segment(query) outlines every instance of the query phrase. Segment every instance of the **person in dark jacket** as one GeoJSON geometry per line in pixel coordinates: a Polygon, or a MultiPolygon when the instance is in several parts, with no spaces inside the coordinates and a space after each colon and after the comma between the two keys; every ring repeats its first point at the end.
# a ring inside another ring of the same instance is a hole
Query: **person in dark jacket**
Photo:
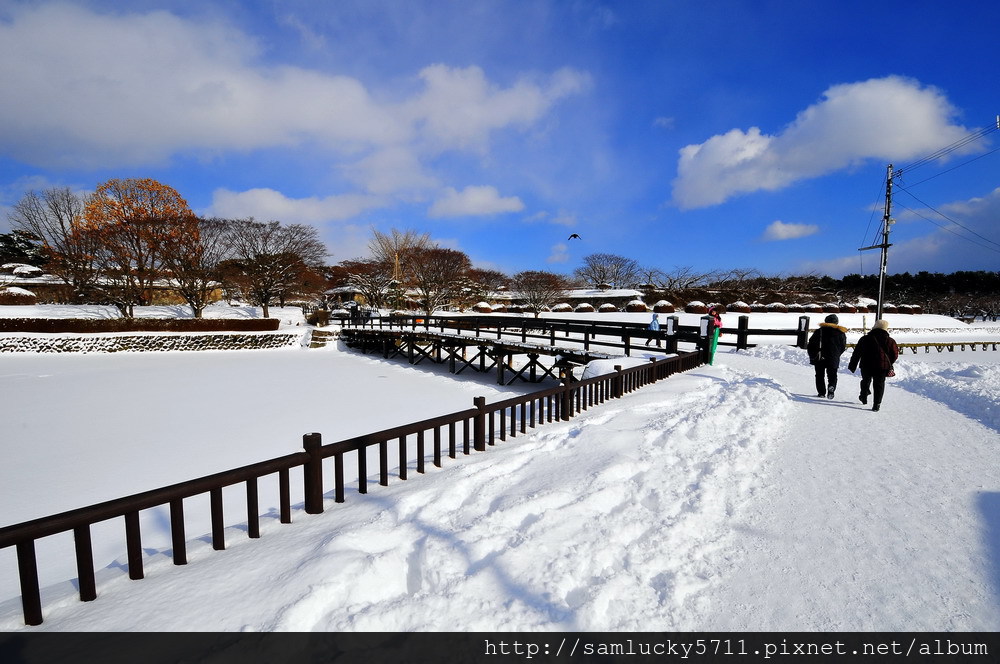
{"type": "Polygon", "coordinates": [[[834,314],[829,314],[812,335],[807,345],[810,362],[815,368],[815,379],[818,396],[833,399],[837,385],[837,379],[841,357],[846,348],[846,329],[840,326],[838,317],[834,314]]]}
{"type": "Polygon", "coordinates": [[[869,394],[873,395],[872,411],[879,411],[883,396],[886,376],[893,370],[893,364],[898,358],[899,352],[897,343],[889,336],[887,320],[880,319],[876,321],[871,331],[858,340],[849,363],[849,369],[853,374],[860,365],[862,379],[859,400],[866,405],[869,394]]]}

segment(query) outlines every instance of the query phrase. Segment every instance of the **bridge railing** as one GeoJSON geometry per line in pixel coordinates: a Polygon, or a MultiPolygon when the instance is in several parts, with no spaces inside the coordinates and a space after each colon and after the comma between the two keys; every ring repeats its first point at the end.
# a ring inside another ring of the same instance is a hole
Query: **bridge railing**
{"type": "Polygon", "coordinates": [[[324,445],[319,432],[303,435],[303,450],[269,460],[113,500],[0,528],[0,549],[15,546],[25,624],[41,625],[43,617],[36,551],[36,540],[61,533],[73,533],[80,600],[91,601],[97,597],[91,530],[96,523],[120,518],[124,527],[129,579],[144,578],[140,510],[168,506],[174,566],[187,564],[184,500],[198,496],[209,495],[212,549],[222,550],[226,548],[223,488],[244,484],[246,499],[246,530],[248,538],[260,538],[259,482],[263,479],[278,483],[280,523],[292,522],[291,471],[302,469],[302,507],[307,514],[323,513],[329,482],[324,476],[324,459],[333,458],[333,501],[340,504],[346,500],[346,455],[356,454],[357,493],[366,494],[370,477],[367,466],[369,448],[377,450],[379,485],[388,485],[390,473],[390,444],[395,443],[397,478],[406,480],[411,466],[418,473],[424,473],[428,462],[439,468],[444,458],[485,450],[499,441],[545,423],[568,419],[586,409],[635,390],[680,371],[688,370],[701,365],[700,353],[688,352],[628,368],[615,367],[615,372],[491,403],[478,396],[471,408],[324,445]]]}
{"type": "MultiPolygon", "coordinates": [[[[955,341],[919,343],[903,342],[897,343],[901,355],[908,349],[915,355],[921,348],[924,353],[929,353],[933,349],[940,353],[945,351],[952,352],[957,350],[964,351],[968,350],[975,351],[979,349],[983,351],[997,351],[1000,347],[1000,340],[984,341],[955,341]]],[[[852,348],[857,344],[848,344],[847,348],[852,348]]]]}
{"type": "MultiPolygon", "coordinates": [[[[589,349],[591,345],[622,350],[627,356],[642,343],[641,350],[647,350],[646,341],[663,342],[665,352],[676,353],[679,341],[698,345],[703,339],[703,325],[680,325],[678,316],[668,316],[661,320],[659,332],[648,330],[646,324],[617,321],[575,320],[489,315],[450,316],[443,313],[432,316],[402,315],[375,317],[344,324],[379,329],[417,329],[464,332],[482,336],[489,334],[501,339],[505,336],[520,337],[521,341],[535,340],[546,341],[553,346],[570,341],[583,344],[584,349],[589,349]]],[[[725,335],[718,343],[744,349],[752,347],[751,337],[794,337],[794,345],[805,349],[809,328],[809,316],[800,316],[796,329],[771,329],[749,328],[749,316],[741,315],[736,328],[722,328],[725,335]]]]}

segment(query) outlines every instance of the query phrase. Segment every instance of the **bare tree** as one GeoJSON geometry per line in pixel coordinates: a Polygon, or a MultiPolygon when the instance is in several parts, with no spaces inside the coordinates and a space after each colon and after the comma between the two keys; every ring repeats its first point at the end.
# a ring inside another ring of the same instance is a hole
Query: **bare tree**
{"type": "Polygon", "coordinates": [[[412,252],[431,248],[435,246],[426,232],[422,234],[412,230],[401,231],[393,228],[387,234],[372,228],[372,237],[368,245],[372,256],[375,260],[389,267],[391,271],[391,278],[401,282],[408,269],[405,258],[412,252]]]}
{"type": "Polygon", "coordinates": [[[95,235],[83,228],[84,199],[67,188],[50,188],[40,192],[30,191],[14,206],[8,216],[12,227],[32,234],[42,241],[47,260],[46,269],[64,282],[72,292],[71,301],[80,301],[91,291],[98,278],[98,270],[95,258],[97,244],[95,235]]]}
{"type": "Polygon", "coordinates": [[[511,285],[519,298],[524,300],[526,308],[538,317],[541,312],[558,300],[564,298],[569,287],[569,281],[562,275],[544,271],[523,271],[514,275],[511,279],[511,285]]]}
{"type": "Polygon", "coordinates": [[[639,280],[640,269],[637,263],[632,259],[612,254],[602,253],[588,255],[582,259],[584,264],[575,271],[575,275],[592,286],[596,287],[605,284],[615,288],[626,288],[634,286],[639,280]]]}
{"type": "Polygon", "coordinates": [[[663,288],[666,281],[666,276],[664,272],[658,268],[644,267],[640,267],[637,271],[637,278],[639,281],[639,288],[654,289],[663,288]]]}
{"type": "Polygon", "coordinates": [[[191,307],[195,318],[201,318],[204,310],[213,300],[213,295],[220,287],[219,267],[231,254],[229,222],[225,219],[211,218],[192,221],[190,231],[165,248],[164,263],[168,276],[175,290],[191,307]]]}
{"type": "Polygon", "coordinates": [[[715,278],[713,272],[698,272],[688,265],[681,267],[676,267],[670,272],[663,273],[664,281],[662,285],[663,289],[673,291],[691,288],[701,287],[706,285],[715,278]]]}
{"type": "Polygon", "coordinates": [[[346,272],[345,282],[363,296],[369,306],[377,309],[387,306],[388,294],[393,283],[392,268],[382,261],[374,259],[343,260],[338,266],[346,272]]]}
{"type": "Polygon", "coordinates": [[[269,308],[273,301],[287,296],[289,292],[302,288],[309,276],[309,271],[321,268],[323,260],[327,253],[315,227],[301,224],[282,225],[276,221],[261,223],[250,218],[230,221],[229,241],[232,248],[232,257],[221,265],[221,275],[238,289],[251,304],[262,307],[264,318],[269,317],[269,308]]]}
{"type": "Polygon", "coordinates": [[[457,250],[436,247],[413,249],[405,253],[404,260],[407,270],[404,274],[404,282],[417,291],[424,312],[429,316],[459,296],[463,282],[471,266],[471,261],[465,253],[457,250]]]}

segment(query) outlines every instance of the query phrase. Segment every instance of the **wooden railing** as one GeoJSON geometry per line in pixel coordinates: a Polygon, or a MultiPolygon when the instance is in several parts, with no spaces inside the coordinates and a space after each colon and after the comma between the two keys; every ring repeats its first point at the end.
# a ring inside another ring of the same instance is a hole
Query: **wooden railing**
{"type": "MultiPolygon", "coordinates": [[[[957,349],[965,352],[967,348],[974,351],[978,348],[984,351],[991,350],[996,351],[1000,345],[1000,340],[992,341],[960,341],[917,343],[897,343],[901,354],[908,348],[915,354],[921,349],[927,354],[933,349],[940,353],[946,351],[953,352],[957,349]]],[[[849,344],[852,348],[855,344],[849,344]]]]}
{"type": "Polygon", "coordinates": [[[213,550],[224,550],[226,545],[222,492],[225,487],[244,483],[246,496],[246,531],[249,538],[260,538],[258,488],[261,478],[278,476],[280,523],[292,522],[290,471],[301,467],[303,474],[303,508],[308,515],[324,512],[324,459],[334,458],[333,494],[336,504],[346,500],[345,455],[357,453],[357,492],[364,495],[368,491],[367,449],[377,447],[379,460],[378,485],[389,484],[389,444],[396,442],[398,479],[406,480],[411,459],[415,461],[416,473],[424,473],[427,461],[440,468],[443,458],[487,450],[490,445],[547,422],[569,420],[573,415],[678,372],[689,370],[701,364],[699,352],[689,352],[624,369],[616,366],[615,372],[492,403],[478,396],[472,408],[324,445],[318,432],[303,436],[303,451],[189,481],[18,524],[0,528],[0,548],[16,547],[24,620],[27,625],[40,625],[43,619],[35,545],[38,539],[60,533],[73,532],[81,601],[92,601],[97,595],[90,527],[99,522],[121,518],[124,524],[129,579],[144,578],[139,512],[146,509],[168,505],[174,565],[187,564],[184,500],[208,493],[213,550]]]}
{"type": "MultiPolygon", "coordinates": [[[[417,329],[464,332],[471,332],[478,336],[488,333],[496,334],[498,339],[507,336],[520,337],[521,341],[544,340],[553,346],[572,337],[572,341],[583,344],[584,349],[589,349],[592,345],[621,350],[629,356],[632,349],[649,350],[645,343],[650,340],[664,342],[664,351],[670,353],[677,352],[677,342],[699,343],[705,337],[704,325],[680,325],[678,316],[667,316],[660,321],[660,331],[649,331],[646,324],[615,321],[575,320],[488,315],[484,316],[405,316],[397,315],[370,318],[354,323],[347,321],[343,324],[380,329],[417,329]]],[[[797,329],[761,329],[749,327],[749,317],[741,314],[736,328],[722,328],[726,336],[719,344],[745,349],[752,346],[751,336],[794,336],[794,344],[805,349],[809,328],[809,316],[800,316],[797,329]]]]}

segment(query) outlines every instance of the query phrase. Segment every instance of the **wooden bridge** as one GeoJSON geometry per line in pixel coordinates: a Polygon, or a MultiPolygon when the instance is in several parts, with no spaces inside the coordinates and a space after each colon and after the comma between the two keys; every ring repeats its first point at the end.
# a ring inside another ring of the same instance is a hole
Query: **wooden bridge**
{"type": "MultiPolygon", "coordinates": [[[[537,382],[549,377],[564,380],[572,379],[572,365],[584,365],[593,360],[629,356],[634,352],[677,354],[679,342],[703,352],[707,349],[707,324],[682,326],[676,316],[666,316],[659,331],[650,331],[645,324],[613,321],[546,319],[505,316],[389,316],[367,320],[361,324],[344,326],[340,336],[349,346],[367,353],[380,353],[386,358],[404,356],[412,364],[428,361],[440,364],[447,363],[451,373],[459,374],[468,369],[480,372],[496,371],[498,384],[509,384],[518,379],[537,382]]],[[[724,330],[736,340],[719,343],[748,349],[751,335],[794,336],[796,345],[805,348],[809,317],[800,318],[798,329],[774,330],[749,329],[748,317],[741,316],[736,330],[724,330]]]]}
{"type": "Polygon", "coordinates": [[[359,349],[365,353],[378,352],[387,359],[404,355],[414,365],[426,360],[439,364],[447,363],[450,373],[459,374],[468,368],[479,372],[496,371],[497,384],[508,385],[519,379],[536,383],[548,377],[558,380],[570,380],[572,365],[584,365],[595,359],[610,359],[619,356],[597,351],[550,345],[535,344],[463,334],[409,330],[346,328],[340,334],[348,346],[359,349]],[[548,365],[540,361],[541,357],[554,358],[548,365]],[[526,358],[516,364],[515,357],[526,358]]]}

